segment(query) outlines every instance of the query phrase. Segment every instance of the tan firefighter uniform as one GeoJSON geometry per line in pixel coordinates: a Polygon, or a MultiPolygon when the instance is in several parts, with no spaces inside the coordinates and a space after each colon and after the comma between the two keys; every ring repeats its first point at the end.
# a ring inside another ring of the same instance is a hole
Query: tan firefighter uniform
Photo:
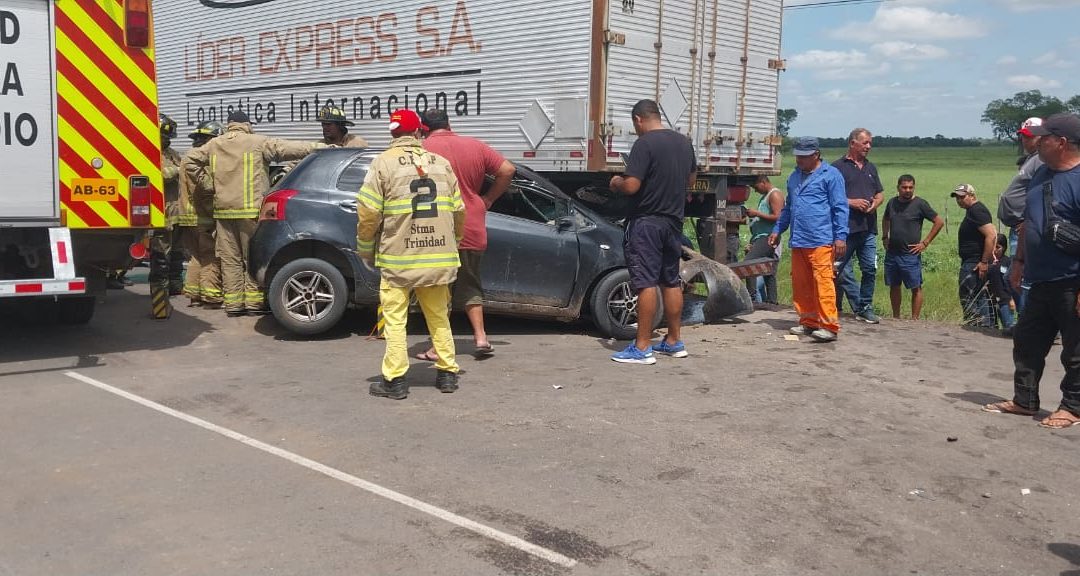
{"type": "Polygon", "coordinates": [[[195,181],[188,171],[191,165],[191,150],[181,160],[180,189],[178,208],[178,225],[181,231],[182,242],[190,255],[184,285],[184,292],[193,304],[200,303],[213,307],[222,305],[223,295],[220,267],[215,252],[215,222],[213,216],[213,196],[212,181],[208,179],[201,183],[195,181]]]}
{"type": "Polygon", "coordinates": [[[163,230],[155,230],[151,239],[152,253],[159,255],[152,257],[157,261],[151,263],[151,284],[167,282],[170,294],[180,294],[183,287],[183,265],[185,258],[179,237],[179,232],[176,228],[178,214],[179,180],[181,157],[171,146],[163,149],[161,163],[164,186],[166,226],[163,230]]]}
{"type": "Polygon", "coordinates": [[[458,373],[454,344],[448,317],[450,291],[448,286],[454,282],[459,264],[457,243],[464,231],[464,206],[452,168],[446,159],[423,149],[420,141],[411,135],[393,138],[389,149],[374,159],[358,196],[357,242],[359,255],[381,269],[380,302],[384,312],[386,349],[382,365],[382,373],[387,382],[404,376],[409,366],[406,337],[406,321],[411,292],[415,293],[424,314],[438,359],[435,366],[439,371],[458,373]]]}
{"type": "MultiPolygon", "coordinates": [[[[254,134],[248,121],[237,121],[235,111],[231,116],[225,134],[217,137],[201,148],[193,149],[189,155],[188,174],[197,181],[209,175],[213,183],[213,216],[216,222],[215,250],[220,263],[223,285],[224,310],[232,315],[265,311],[264,296],[248,272],[249,242],[256,229],[263,198],[270,188],[268,169],[270,163],[301,159],[316,149],[326,146],[322,143],[293,141],[254,134]]],[[[247,114],[239,114],[245,120],[247,114]]]]}

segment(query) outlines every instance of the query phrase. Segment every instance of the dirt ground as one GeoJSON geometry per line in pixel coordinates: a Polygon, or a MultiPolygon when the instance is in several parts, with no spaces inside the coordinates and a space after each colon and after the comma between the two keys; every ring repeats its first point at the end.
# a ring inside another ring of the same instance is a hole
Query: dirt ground
{"type": "MultiPolygon", "coordinates": [[[[491,323],[495,357],[475,361],[463,324],[457,324],[463,387],[451,396],[434,390],[434,371],[417,360],[409,376],[415,387],[407,400],[396,402],[367,396],[368,382],[377,375],[383,344],[365,339],[371,317],[352,312],[338,331],[313,341],[292,339],[269,317],[228,319],[220,312],[181,308],[167,322],[149,320],[144,285],[111,294],[89,327],[35,326],[6,317],[0,337],[0,462],[0,574],[695,574],[819,574],[1080,575],[1080,430],[1042,430],[1035,419],[980,412],[981,404],[1011,396],[1011,340],[944,325],[887,320],[874,327],[846,318],[837,344],[784,340],[795,314],[784,309],[761,310],[736,322],[685,329],[689,359],[661,358],[655,366],[619,366],[607,358],[626,343],[597,339],[586,326],[499,319],[491,323]],[[72,372],[377,484],[571,558],[574,566],[559,565],[191,425],[74,379],[72,372]]],[[[1055,347],[1044,380],[1043,408],[1056,409],[1061,371],[1055,347]]],[[[424,349],[423,336],[409,338],[413,353],[424,349]]]]}

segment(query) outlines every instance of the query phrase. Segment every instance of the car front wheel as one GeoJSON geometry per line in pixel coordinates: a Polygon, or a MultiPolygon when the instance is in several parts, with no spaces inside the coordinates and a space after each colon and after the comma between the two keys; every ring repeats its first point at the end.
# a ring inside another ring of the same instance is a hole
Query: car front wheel
{"type": "Polygon", "coordinates": [[[344,277],[338,269],[326,261],[315,258],[304,258],[290,262],[277,271],[270,284],[268,296],[270,307],[276,320],[291,332],[302,335],[315,335],[329,330],[341,319],[348,305],[348,286],[344,277]]]}
{"type": "MultiPolygon", "coordinates": [[[[593,321],[599,330],[607,337],[622,340],[631,339],[636,336],[638,319],[638,296],[631,286],[629,272],[625,269],[619,269],[605,276],[597,285],[592,296],[590,309],[593,321]]],[[[663,305],[659,294],[657,294],[657,309],[651,325],[658,326],[663,316],[663,305]]]]}

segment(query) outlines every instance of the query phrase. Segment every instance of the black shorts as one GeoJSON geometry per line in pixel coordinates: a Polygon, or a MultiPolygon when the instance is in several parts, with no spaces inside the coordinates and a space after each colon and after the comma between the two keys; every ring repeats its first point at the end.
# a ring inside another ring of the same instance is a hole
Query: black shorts
{"type": "Polygon", "coordinates": [[[649,215],[631,219],[628,223],[624,239],[624,250],[632,287],[638,291],[658,286],[669,287],[677,287],[682,284],[679,275],[682,251],[682,232],[680,223],[676,219],[665,216],[649,215]]]}

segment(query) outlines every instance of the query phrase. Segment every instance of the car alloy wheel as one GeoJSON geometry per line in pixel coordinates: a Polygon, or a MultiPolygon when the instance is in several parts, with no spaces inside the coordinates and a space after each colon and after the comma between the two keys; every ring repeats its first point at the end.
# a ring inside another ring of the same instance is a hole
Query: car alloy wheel
{"type": "Polygon", "coordinates": [[[330,263],[318,258],[301,258],[287,263],[274,273],[268,292],[268,300],[275,319],[293,333],[304,335],[315,335],[329,330],[341,319],[348,305],[349,286],[340,270],[330,263]]]}
{"type": "Polygon", "coordinates": [[[329,279],[321,273],[313,271],[301,271],[288,278],[282,292],[282,301],[283,307],[287,314],[301,322],[316,322],[329,314],[335,299],[334,288],[329,279]]]}

